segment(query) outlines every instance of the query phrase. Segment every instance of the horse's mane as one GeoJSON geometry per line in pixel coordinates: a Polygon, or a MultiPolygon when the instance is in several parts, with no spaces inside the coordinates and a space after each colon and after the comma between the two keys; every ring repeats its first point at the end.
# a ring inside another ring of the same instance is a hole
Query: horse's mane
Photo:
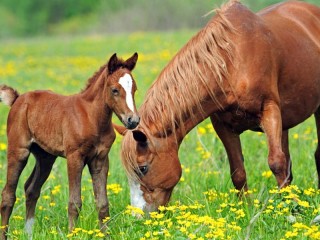
{"type": "MultiPolygon", "coordinates": [[[[228,74],[226,59],[232,63],[234,46],[227,33],[236,33],[236,31],[223,13],[233,4],[238,0],[232,0],[224,5],[219,9],[213,10],[216,14],[206,26],[185,45],[162,71],[157,79],[148,91],[144,102],[140,108],[140,112],[141,121],[139,125],[149,136],[151,124],[157,124],[158,131],[165,136],[170,134],[170,131],[174,133],[176,125],[183,129],[183,120],[187,117],[193,118],[194,106],[202,111],[201,104],[201,100],[197,93],[199,86],[199,81],[194,81],[195,78],[199,78],[201,83],[207,90],[211,98],[219,105],[219,102],[212,91],[209,87],[207,82],[206,73],[201,71],[201,67],[205,66],[215,78],[219,86],[222,87],[222,82],[228,74]]],[[[129,179],[139,181],[138,177],[134,170],[139,168],[136,161],[136,143],[133,137],[124,137],[122,144],[121,158],[129,179]]]]}
{"type": "Polygon", "coordinates": [[[202,112],[201,103],[198,92],[200,83],[205,88],[212,99],[219,107],[220,105],[213,92],[209,87],[207,78],[208,74],[213,75],[218,85],[222,88],[222,82],[228,74],[226,59],[232,63],[234,46],[228,34],[236,31],[223,13],[238,0],[232,0],[218,9],[213,10],[216,14],[201,31],[196,34],[175,56],[164,69],[148,91],[144,102],[140,109],[140,114],[146,129],[152,124],[156,124],[157,131],[163,135],[167,135],[175,131],[176,126],[179,126],[183,132],[183,122],[187,117],[192,119],[195,108],[202,112]],[[199,79],[199,81],[194,80],[199,79]]]}

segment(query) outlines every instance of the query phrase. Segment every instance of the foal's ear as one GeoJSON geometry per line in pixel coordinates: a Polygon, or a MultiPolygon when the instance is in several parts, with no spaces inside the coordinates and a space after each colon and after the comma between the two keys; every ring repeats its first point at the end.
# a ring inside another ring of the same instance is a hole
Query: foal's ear
{"type": "Polygon", "coordinates": [[[110,58],[108,64],[108,70],[109,74],[111,74],[115,71],[116,71],[119,66],[118,67],[118,63],[119,61],[116,53],[114,53],[110,58]]]}
{"type": "Polygon", "coordinates": [[[135,140],[136,141],[140,144],[145,145],[147,144],[147,137],[142,131],[138,130],[134,130],[133,132],[132,130],[133,136],[133,137],[135,140]]]}
{"type": "Polygon", "coordinates": [[[131,71],[133,70],[135,66],[138,59],[138,54],[136,51],[130,58],[126,60],[124,64],[127,69],[131,71]]]}
{"type": "Polygon", "coordinates": [[[112,123],[114,128],[120,135],[124,136],[126,134],[127,130],[127,128],[121,125],[118,125],[114,123],[112,123]]]}

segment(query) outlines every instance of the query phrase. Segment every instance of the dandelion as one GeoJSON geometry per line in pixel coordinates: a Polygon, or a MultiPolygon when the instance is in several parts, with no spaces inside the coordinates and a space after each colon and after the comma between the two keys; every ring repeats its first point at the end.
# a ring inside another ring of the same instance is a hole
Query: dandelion
{"type": "Polygon", "coordinates": [[[0,143],[0,151],[8,150],[7,149],[7,145],[4,143],[0,143]]]}
{"type": "Polygon", "coordinates": [[[269,178],[272,176],[272,171],[268,170],[269,171],[263,171],[262,173],[262,177],[269,178]]]}
{"type": "Polygon", "coordinates": [[[101,221],[104,223],[108,222],[110,219],[110,217],[106,217],[101,221]]]}
{"type": "Polygon", "coordinates": [[[135,207],[128,205],[130,206],[127,206],[125,213],[125,214],[132,215],[136,215],[140,216],[138,215],[143,216],[144,214],[144,213],[142,209],[135,207]]]}
{"type": "Polygon", "coordinates": [[[122,189],[120,185],[118,184],[108,184],[107,186],[107,190],[108,190],[114,193],[115,194],[117,194],[122,191],[122,189]]]}
{"type": "Polygon", "coordinates": [[[197,128],[197,131],[200,136],[206,134],[206,129],[205,128],[200,126],[200,127],[197,128]]]}

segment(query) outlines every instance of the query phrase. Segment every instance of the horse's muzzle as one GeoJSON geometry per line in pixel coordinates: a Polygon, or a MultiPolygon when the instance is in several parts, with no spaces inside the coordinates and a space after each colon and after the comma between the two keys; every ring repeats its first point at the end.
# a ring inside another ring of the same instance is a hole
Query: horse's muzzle
{"type": "Polygon", "coordinates": [[[126,117],[127,118],[123,119],[123,122],[126,127],[126,128],[131,129],[133,129],[137,127],[140,121],[140,117],[138,115],[134,114],[134,115],[126,117]]]}

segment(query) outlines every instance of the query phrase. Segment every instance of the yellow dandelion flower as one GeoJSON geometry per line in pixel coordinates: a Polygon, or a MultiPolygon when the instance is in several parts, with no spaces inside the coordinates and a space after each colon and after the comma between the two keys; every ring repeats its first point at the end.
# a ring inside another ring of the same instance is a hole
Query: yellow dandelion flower
{"type": "Polygon", "coordinates": [[[271,173],[273,172],[269,170],[267,171],[263,171],[262,173],[262,177],[269,178],[271,177],[273,173],[271,173]]]}
{"type": "Polygon", "coordinates": [[[0,143],[0,151],[8,150],[7,149],[7,145],[4,143],[0,143]]]}
{"type": "Polygon", "coordinates": [[[199,135],[203,135],[206,134],[206,129],[205,128],[200,126],[200,127],[197,128],[197,131],[199,135]]]}

